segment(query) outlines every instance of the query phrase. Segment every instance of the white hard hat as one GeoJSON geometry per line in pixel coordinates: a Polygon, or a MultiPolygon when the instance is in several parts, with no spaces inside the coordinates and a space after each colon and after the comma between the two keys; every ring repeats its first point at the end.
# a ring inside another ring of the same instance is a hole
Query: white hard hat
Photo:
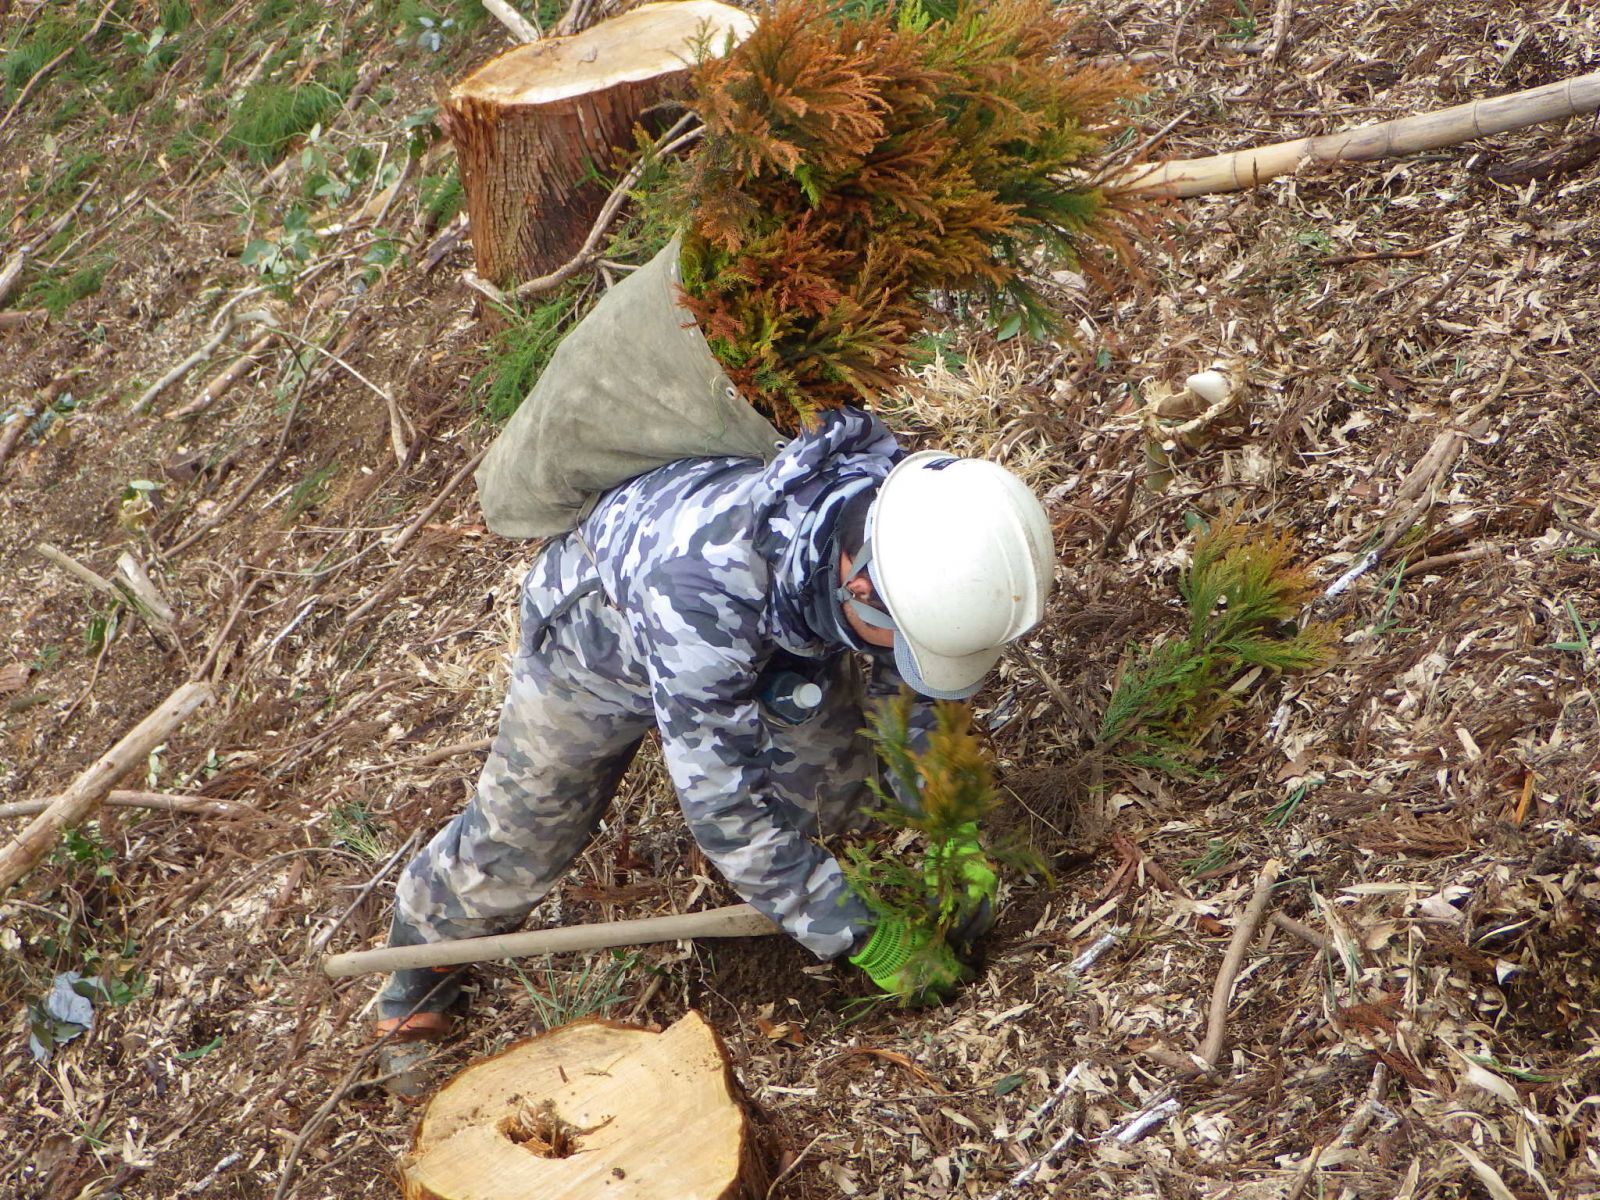
{"type": "Polygon", "coordinates": [[[934,451],[915,452],[896,465],[882,484],[867,518],[867,543],[852,575],[867,566],[874,590],[887,609],[887,617],[841,590],[841,595],[867,623],[895,630],[895,664],[917,692],[937,698],[964,698],[972,694],[999,657],[1005,644],[1028,631],[1041,619],[1053,577],[1054,551],[1050,525],[1041,503],[1021,480],[998,464],[934,451]]]}

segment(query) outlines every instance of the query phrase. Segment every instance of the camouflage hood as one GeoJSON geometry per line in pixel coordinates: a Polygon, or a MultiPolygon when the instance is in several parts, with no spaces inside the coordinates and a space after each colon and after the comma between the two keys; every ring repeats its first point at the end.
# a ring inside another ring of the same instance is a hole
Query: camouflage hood
{"type": "Polygon", "coordinates": [[[815,657],[842,645],[857,650],[867,650],[846,624],[833,593],[838,585],[839,547],[835,536],[845,504],[863,491],[876,488],[903,453],[883,422],[863,411],[849,408],[825,413],[817,428],[794,438],[763,471],[752,497],[758,510],[767,515],[755,547],[769,566],[771,582],[770,613],[774,638],[788,651],[815,657]]]}

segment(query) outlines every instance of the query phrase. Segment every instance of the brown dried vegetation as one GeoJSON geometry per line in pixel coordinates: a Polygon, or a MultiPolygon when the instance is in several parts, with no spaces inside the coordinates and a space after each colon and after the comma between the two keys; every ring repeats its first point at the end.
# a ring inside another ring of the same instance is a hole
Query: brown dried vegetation
{"type": "MultiPolygon", "coordinates": [[[[718,1027],[788,1166],[772,1196],[992,1197],[1038,1161],[1024,1194],[1135,1197],[1578,1197],[1600,1193],[1600,721],[1593,642],[1600,591],[1600,202],[1596,164],[1508,184],[1506,170],[1587,138],[1582,122],[1492,139],[1413,160],[1306,173],[1256,191],[1176,206],[1142,284],[1112,296],[1066,271],[1041,281],[1075,333],[1053,348],[973,342],[966,371],[893,402],[897,429],[1018,464],[1048,497],[1063,568],[1048,620],[979,700],[1021,817],[1061,860],[1056,889],[1012,893],[979,979],[944,1008],[847,1020],[840,1007],[862,984],[781,941],[643,949],[611,1014],[666,1023],[694,1004],[718,1027]],[[1344,622],[1339,660],[1317,676],[1249,681],[1207,737],[1209,776],[1179,782],[1094,760],[1095,732],[1124,648],[1183,628],[1174,584],[1192,540],[1183,518],[1241,503],[1244,516],[1292,530],[1320,582],[1340,576],[1413,505],[1396,499],[1436,438],[1485,400],[1381,563],[1316,612],[1344,622]],[[1245,393],[1200,443],[1175,449],[1165,491],[1145,491],[1139,389],[1215,362],[1241,363],[1245,393]],[[1321,942],[1270,922],[1247,951],[1215,1070],[1194,1072],[1212,984],[1259,869],[1283,864],[1271,906],[1321,942]],[[1106,1135],[1162,1097],[1176,1106],[1137,1140],[1106,1135]],[[1070,964],[1113,929],[1092,965],[1070,964]]],[[[317,954],[380,940],[391,867],[462,804],[477,762],[430,752],[492,732],[517,580],[533,549],[486,535],[467,489],[454,493],[396,553],[396,541],[486,438],[468,399],[479,342],[461,248],[439,243],[412,191],[398,205],[402,260],[363,286],[358,231],[327,236],[325,265],[279,315],[390,392],[400,417],[347,372],[320,359],[302,387],[281,344],[200,418],[130,417],[125,401],[206,340],[221,300],[257,281],[240,263],[228,172],[277,205],[294,174],[216,161],[195,176],[150,154],[148,177],[108,180],[80,232],[117,248],[101,289],[45,323],[3,333],[2,402],[79,394],[81,409],[22,440],[0,471],[0,787],[7,801],[52,794],[215,650],[226,701],[181,729],[152,766],[158,786],[246,802],[256,819],[119,813],[0,901],[0,1009],[17,1017],[0,1053],[0,1196],[362,1196],[386,1194],[412,1118],[359,1068],[373,980],[325,981],[317,954]],[[45,539],[106,574],[124,547],[143,555],[180,617],[176,646],[125,618],[120,636],[85,650],[95,599],[31,551],[45,539]],[[87,968],[141,989],[39,1068],[26,1054],[19,1015],[59,971],[87,968]],[[164,483],[133,529],[116,518],[133,479],[164,483]]],[[[1580,3],[1127,2],[1093,6],[1098,55],[1140,54],[1150,92],[1136,118],[1164,155],[1191,156],[1408,113],[1593,70],[1600,61],[1600,11],[1580,3]],[[1255,51],[1284,8],[1290,35],[1276,64],[1255,51]]],[[[714,900],[649,748],[616,801],[617,820],[538,916],[548,922],[632,916],[714,900]]],[[[485,970],[470,1025],[444,1052],[450,1067],[526,1033],[535,1007],[514,973],[485,970]]],[[[64,168],[42,124],[63,96],[46,83],[7,128],[0,173],[6,195],[64,168]]],[[[357,106],[334,120],[377,141],[436,84],[386,32],[366,58],[398,91],[387,115],[357,106]]],[[[451,49],[461,71],[502,41],[486,26],[451,49]]],[[[142,133],[122,114],[102,140],[139,161],[142,133]]],[[[23,208],[6,233],[26,240],[53,219],[23,208]]],[[[172,92],[199,78],[204,54],[172,64],[172,92]]],[[[146,33],[152,5],[117,8],[146,33]]],[[[39,21],[41,5],[19,3],[7,21],[39,21]]]]}

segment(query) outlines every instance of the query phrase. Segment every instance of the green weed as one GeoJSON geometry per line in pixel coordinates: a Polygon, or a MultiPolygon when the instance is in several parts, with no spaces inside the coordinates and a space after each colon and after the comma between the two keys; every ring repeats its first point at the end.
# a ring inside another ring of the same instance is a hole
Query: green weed
{"type": "Polygon", "coordinates": [[[110,264],[110,260],[104,260],[64,275],[57,272],[46,273],[29,291],[30,304],[48,309],[53,316],[59,318],[74,304],[100,291],[110,264]]]}
{"type": "Polygon", "coordinates": [[[276,161],[294,139],[308,132],[337,110],[343,101],[340,92],[322,83],[313,82],[297,85],[263,81],[253,86],[241,100],[225,140],[225,146],[243,152],[250,161],[265,165],[276,161]]]}
{"type": "Polygon", "coordinates": [[[351,801],[335,805],[329,813],[329,827],[333,846],[345,848],[371,861],[378,862],[389,853],[383,831],[372,814],[361,801],[351,801]]]}
{"type": "Polygon", "coordinates": [[[1185,874],[1191,877],[1221,870],[1233,860],[1233,846],[1226,841],[1219,839],[1209,839],[1206,853],[1182,863],[1185,874]]]}
{"type": "Polygon", "coordinates": [[[1219,35],[1219,40],[1228,41],[1250,41],[1257,35],[1257,22],[1245,0],[1234,0],[1238,15],[1228,17],[1228,29],[1219,35]]]}
{"type": "Polygon", "coordinates": [[[605,960],[588,959],[579,970],[559,972],[547,966],[543,971],[543,987],[538,986],[517,962],[511,963],[534,1006],[538,1022],[547,1030],[590,1016],[606,1016],[627,997],[627,986],[630,974],[640,961],[639,954],[612,950],[605,960]]]}
{"type": "Polygon", "coordinates": [[[1579,653],[1587,657],[1594,652],[1594,635],[1600,628],[1600,621],[1591,623],[1587,626],[1579,614],[1572,600],[1568,597],[1564,603],[1568,615],[1575,629],[1575,636],[1573,640],[1553,643],[1553,648],[1558,650],[1579,653]]]}
{"type": "Polygon", "coordinates": [[[291,522],[306,511],[315,507],[327,497],[329,482],[338,474],[338,464],[329,463],[313,471],[298,483],[290,493],[287,500],[284,519],[285,524],[291,522]]]}
{"type": "Polygon", "coordinates": [[[465,193],[454,162],[442,175],[426,175],[419,181],[419,191],[422,207],[433,227],[442,227],[456,216],[465,204],[465,193]]]}
{"type": "Polygon", "coordinates": [[[190,0],[163,0],[159,12],[159,26],[173,35],[186,31],[193,22],[193,11],[190,0]]]}
{"type": "Polygon", "coordinates": [[[492,363],[473,381],[475,388],[488,381],[482,406],[489,418],[496,423],[504,422],[514,413],[548,364],[569,324],[575,317],[580,291],[574,287],[552,294],[499,334],[494,342],[492,363]]]}

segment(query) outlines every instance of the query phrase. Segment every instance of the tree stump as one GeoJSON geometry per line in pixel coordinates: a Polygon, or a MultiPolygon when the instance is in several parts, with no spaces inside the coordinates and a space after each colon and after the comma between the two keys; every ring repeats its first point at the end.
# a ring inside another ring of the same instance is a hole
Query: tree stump
{"type": "Polygon", "coordinates": [[[574,1023],[517,1044],[460,1072],[428,1103],[400,1169],[405,1200],[596,1200],[743,1200],[764,1195],[766,1176],[722,1042],[703,1018],[693,1010],[663,1033],[598,1019],[574,1023]]]}
{"type": "Polygon", "coordinates": [[[547,273],[569,260],[581,247],[610,190],[596,178],[611,172],[635,144],[636,123],[652,136],[669,126],[678,114],[657,106],[684,93],[690,66],[700,57],[718,54],[754,29],[754,17],[719,0],[669,0],[640,6],[573,36],[521,45],[486,64],[454,88],[444,101],[441,121],[456,147],[478,274],[502,286],[547,273]]]}

